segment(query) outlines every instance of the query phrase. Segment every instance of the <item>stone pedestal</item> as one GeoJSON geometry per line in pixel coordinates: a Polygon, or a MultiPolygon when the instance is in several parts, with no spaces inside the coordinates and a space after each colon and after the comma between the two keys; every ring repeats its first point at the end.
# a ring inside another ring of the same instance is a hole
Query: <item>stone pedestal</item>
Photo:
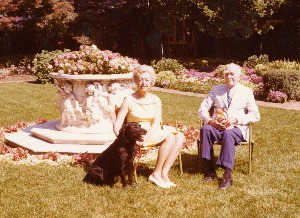
{"type": "Polygon", "coordinates": [[[124,74],[100,75],[72,75],[53,73],[50,75],[54,80],[54,84],[57,89],[57,96],[58,98],[57,105],[60,109],[60,119],[49,121],[44,124],[35,125],[27,128],[19,132],[6,136],[5,139],[7,143],[13,146],[19,146],[30,150],[35,153],[54,151],[64,153],[78,153],[83,152],[96,153],[100,153],[104,150],[114,141],[116,137],[113,131],[113,123],[116,117],[115,109],[121,106],[122,101],[125,97],[133,92],[133,88],[132,73],[124,74]]]}
{"type": "Polygon", "coordinates": [[[52,120],[42,124],[38,124],[31,126],[12,134],[5,135],[5,140],[7,144],[16,147],[21,147],[27,149],[33,153],[37,154],[38,153],[56,152],[69,154],[80,153],[102,153],[111,143],[115,138],[114,134],[105,135],[99,134],[89,134],[71,133],[60,131],[56,129],[56,124],[60,121],[56,120],[52,120]]]}
{"type": "Polygon", "coordinates": [[[110,133],[114,130],[112,125],[116,117],[115,108],[120,106],[125,96],[131,94],[133,85],[132,78],[132,73],[124,74],[98,75],[73,75],[52,73],[51,75],[54,80],[54,84],[57,89],[57,95],[58,99],[57,106],[60,108],[61,114],[59,122],[56,127],[59,131],[78,133],[110,133]]]}

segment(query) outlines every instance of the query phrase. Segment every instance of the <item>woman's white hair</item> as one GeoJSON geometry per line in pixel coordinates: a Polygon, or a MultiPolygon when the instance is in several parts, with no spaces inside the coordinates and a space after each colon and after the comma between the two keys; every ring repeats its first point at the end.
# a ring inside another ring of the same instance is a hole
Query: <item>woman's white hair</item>
{"type": "Polygon", "coordinates": [[[133,73],[133,81],[137,84],[141,74],[146,73],[148,73],[150,76],[151,80],[151,84],[153,87],[156,81],[156,76],[155,71],[153,67],[148,65],[141,65],[136,68],[135,69],[133,73]]]}

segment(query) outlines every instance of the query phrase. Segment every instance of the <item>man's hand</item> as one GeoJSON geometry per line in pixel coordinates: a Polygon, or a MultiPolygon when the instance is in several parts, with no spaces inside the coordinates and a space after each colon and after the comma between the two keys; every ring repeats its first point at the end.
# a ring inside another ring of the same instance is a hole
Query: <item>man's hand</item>
{"type": "Polygon", "coordinates": [[[226,126],[218,121],[214,119],[212,119],[207,123],[212,126],[218,130],[221,131],[226,130],[226,126]]]}
{"type": "Polygon", "coordinates": [[[220,131],[227,129],[230,125],[238,124],[237,123],[237,119],[234,117],[219,117],[217,120],[215,119],[210,120],[208,124],[213,126],[215,128],[219,130],[220,131]]]}

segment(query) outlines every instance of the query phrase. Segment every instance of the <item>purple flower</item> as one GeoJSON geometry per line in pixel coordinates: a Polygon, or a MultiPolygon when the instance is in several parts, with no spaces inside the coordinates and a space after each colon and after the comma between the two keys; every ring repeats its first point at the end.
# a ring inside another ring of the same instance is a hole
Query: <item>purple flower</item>
{"type": "Polygon", "coordinates": [[[280,91],[271,91],[273,90],[269,91],[268,98],[266,99],[272,102],[277,102],[284,103],[287,99],[287,95],[284,93],[280,91]]]}
{"type": "Polygon", "coordinates": [[[259,76],[255,74],[251,74],[250,77],[250,81],[255,84],[258,84],[262,82],[263,81],[262,77],[259,76]]]}

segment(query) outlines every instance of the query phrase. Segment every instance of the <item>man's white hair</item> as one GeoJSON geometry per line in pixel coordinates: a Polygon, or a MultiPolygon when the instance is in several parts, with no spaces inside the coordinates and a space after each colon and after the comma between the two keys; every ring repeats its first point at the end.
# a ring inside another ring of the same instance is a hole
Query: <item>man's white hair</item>
{"type": "Polygon", "coordinates": [[[230,73],[230,72],[234,73],[238,75],[241,75],[241,67],[239,65],[232,63],[226,65],[226,69],[225,69],[224,73],[230,73]]]}

